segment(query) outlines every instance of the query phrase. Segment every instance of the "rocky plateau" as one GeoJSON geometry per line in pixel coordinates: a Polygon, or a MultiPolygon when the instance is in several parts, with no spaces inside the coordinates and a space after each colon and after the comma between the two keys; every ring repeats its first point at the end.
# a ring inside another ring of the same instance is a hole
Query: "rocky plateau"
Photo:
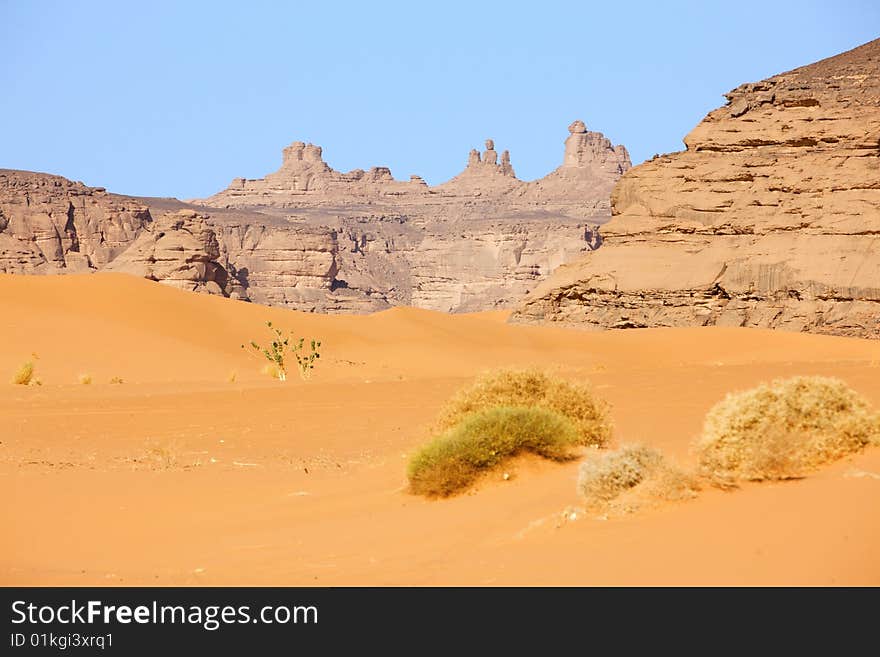
{"type": "Polygon", "coordinates": [[[560,268],[533,290],[511,318],[521,322],[550,322],[595,329],[703,325],[764,327],[863,337],[880,337],[880,39],[845,53],[756,83],[744,84],[726,94],[727,105],[713,111],[685,138],[685,151],[659,156],[628,171],[612,190],[612,220],[602,227],[603,248],[560,268]]]}

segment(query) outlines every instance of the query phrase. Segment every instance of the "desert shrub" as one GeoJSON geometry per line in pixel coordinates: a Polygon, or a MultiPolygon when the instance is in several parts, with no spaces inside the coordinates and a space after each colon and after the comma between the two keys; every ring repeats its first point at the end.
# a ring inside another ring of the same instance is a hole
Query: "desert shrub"
{"type": "Polygon", "coordinates": [[[286,381],[287,375],[287,362],[286,355],[289,350],[294,355],[301,378],[305,380],[310,378],[316,360],[320,358],[320,352],[321,342],[313,339],[309,342],[309,351],[305,349],[305,338],[300,338],[291,342],[292,332],[285,336],[281,330],[273,326],[272,321],[265,324],[272,334],[272,341],[265,347],[252,340],[248,345],[241,344],[241,348],[252,354],[260,356],[268,360],[270,364],[262,370],[281,381],[286,381]]]}
{"type": "Polygon", "coordinates": [[[28,361],[21,365],[12,378],[12,383],[16,385],[28,385],[32,383],[34,379],[34,362],[28,361]]]}
{"type": "Polygon", "coordinates": [[[115,376],[110,379],[109,383],[112,384],[119,385],[117,384],[122,384],[125,382],[124,381],[121,377],[115,376]]]}
{"type": "Polygon", "coordinates": [[[579,442],[578,430],[573,422],[561,414],[545,408],[513,406],[498,406],[478,410],[462,418],[458,424],[438,436],[418,451],[409,462],[408,475],[412,492],[429,496],[448,496],[459,492],[471,485],[482,472],[493,469],[507,459],[521,453],[530,452],[549,459],[562,460],[569,458],[571,447],[579,442]]]}
{"type": "Polygon", "coordinates": [[[751,390],[729,394],[709,411],[705,419],[703,433],[696,445],[701,473],[718,485],[732,485],[737,479],[754,480],[797,478],[820,464],[832,461],[859,450],[869,443],[880,440],[880,415],[872,413],[867,402],[839,379],[818,377],[796,377],[761,385],[751,390]]]}
{"type": "Polygon", "coordinates": [[[636,489],[643,497],[668,501],[680,501],[695,497],[700,487],[697,477],[664,460],[636,489]]]}
{"type": "Polygon", "coordinates": [[[477,379],[471,386],[462,390],[451,399],[442,410],[438,422],[438,429],[442,430],[454,427],[467,415],[476,411],[497,406],[540,407],[559,413],[573,422],[578,434],[578,444],[603,446],[610,438],[612,429],[610,420],[608,404],[594,395],[589,387],[547,374],[537,369],[522,370],[502,370],[485,374],[477,379]]]}
{"type": "Polygon", "coordinates": [[[634,445],[607,452],[598,452],[588,457],[579,467],[578,490],[584,497],[588,508],[607,510],[618,497],[637,488],[642,497],[667,500],[679,500],[693,497],[697,488],[695,479],[667,462],[660,451],[646,446],[634,445]]]}
{"type": "Polygon", "coordinates": [[[307,380],[311,377],[311,373],[314,368],[315,361],[320,358],[319,350],[321,346],[321,342],[313,339],[309,341],[309,350],[305,351],[305,338],[300,338],[292,345],[291,350],[295,357],[300,375],[302,379],[307,380]]]}
{"type": "Polygon", "coordinates": [[[90,385],[92,382],[92,376],[89,374],[81,374],[78,378],[79,384],[84,385],[90,385]]]}

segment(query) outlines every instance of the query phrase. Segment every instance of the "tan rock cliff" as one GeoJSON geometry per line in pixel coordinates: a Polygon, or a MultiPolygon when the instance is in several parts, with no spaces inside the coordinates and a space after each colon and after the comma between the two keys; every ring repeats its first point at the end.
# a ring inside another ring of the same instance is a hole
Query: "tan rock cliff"
{"type": "Polygon", "coordinates": [[[626,173],[612,192],[613,219],[602,227],[603,248],[574,263],[561,267],[529,296],[514,315],[514,321],[551,321],[592,328],[710,325],[752,326],[880,338],[880,43],[879,39],[837,56],[756,83],[744,84],[727,94],[728,104],[710,113],[685,139],[686,151],[656,157],[626,173]]]}
{"type": "Polygon", "coordinates": [[[11,170],[0,170],[0,273],[63,273],[69,271],[86,271],[102,267],[125,250],[151,219],[148,209],[138,201],[112,195],[100,188],[91,188],[58,176],[11,170]]]}

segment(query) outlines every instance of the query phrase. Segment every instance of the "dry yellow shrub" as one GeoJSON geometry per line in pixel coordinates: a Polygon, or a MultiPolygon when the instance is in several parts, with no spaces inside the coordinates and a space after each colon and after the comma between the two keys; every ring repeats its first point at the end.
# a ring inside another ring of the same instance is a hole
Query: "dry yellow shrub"
{"type": "Polygon", "coordinates": [[[533,407],[545,408],[560,414],[572,421],[577,429],[579,444],[600,446],[607,443],[611,436],[612,430],[608,404],[595,396],[588,386],[550,375],[537,369],[521,370],[502,370],[481,375],[471,386],[458,392],[442,409],[438,423],[438,430],[444,430],[454,427],[466,416],[476,411],[498,406],[533,407]]]}
{"type": "Polygon", "coordinates": [[[639,445],[634,445],[607,452],[598,452],[588,457],[582,464],[579,471],[578,490],[584,496],[588,509],[607,511],[618,498],[629,492],[637,492],[643,498],[666,500],[683,500],[694,496],[697,489],[696,481],[684,472],[667,462],[659,450],[639,445]]]}
{"type": "Polygon", "coordinates": [[[880,415],[872,411],[864,399],[839,379],[814,376],[779,380],[742,392],[732,393],[712,408],[706,416],[702,436],[695,445],[702,474],[719,485],[733,485],[736,480],[769,480],[799,477],[818,466],[862,449],[865,445],[880,440],[880,415]]]}

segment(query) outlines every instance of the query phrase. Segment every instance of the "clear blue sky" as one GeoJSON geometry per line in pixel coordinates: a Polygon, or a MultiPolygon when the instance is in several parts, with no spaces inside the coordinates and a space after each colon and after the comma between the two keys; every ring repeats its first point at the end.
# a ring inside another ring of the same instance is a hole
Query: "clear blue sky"
{"type": "Polygon", "coordinates": [[[321,144],[328,164],[343,171],[385,164],[399,179],[418,172],[434,185],[462,170],[469,150],[491,136],[499,149],[509,149],[519,177],[538,178],[559,165],[567,126],[576,117],[628,147],[635,162],[682,147],[681,138],[734,87],[841,52],[880,36],[880,1],[613,2],[376,2],[121,2],[0,0],[0,167],[52,172],[122,193],[190,198],[212,194],[237,176],[259,177],[279,167],[281,147],[297,139],[321,144]]]}

